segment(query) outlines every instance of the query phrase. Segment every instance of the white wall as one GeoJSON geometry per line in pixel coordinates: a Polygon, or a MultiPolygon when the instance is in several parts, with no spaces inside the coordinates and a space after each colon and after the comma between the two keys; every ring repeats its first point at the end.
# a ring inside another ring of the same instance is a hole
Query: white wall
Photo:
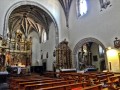
{"type": "Polygon", "coordinates": [[[53,23],[50,25],[49,36],[49,40],[48,40],[44,43],[40,43],[39,40],[38,34],[35,32],[31,33],[30,36],[33,37],[32,40],[33,41],[32,44],[32,66],[42,66],[42,65],[44,61],[42,60],[48,60],[46,61],[47,65],[47,70],[52,71],[53,69],[52,64],[53,66],[53,61],[57,60],[55,59],[57,58],[53,57],[53,52],[55,49],[55,27],[53,23]],[[48,51],[48,57],[47,59],[46,55],[48,51]],[[43,59],[41,59],[41,55],[43,55],[43,59]]]}
{"type": "Polygon", "coordinates": [[[53,51],[54,51],[56,46],[55,45],[55,27],[53,23],[52,23],[50,27],[49,34],[49,41],[48,39],[46,43],[42,43],[41,42],[40,47],[42,51],[41,54],[43,54],[43,59],[47,59],[47,70],[51,71],[52,70],[53,70],[52,64],[53,66],[53,61],[57,59],[54,57],[53,56],[53,51]],[[46,58],[46,54],[48,51],[48,58],[46,58]]]}
{"type": "Polygon", "coordinates": [[[76,2],[74,0],[73,2],[70,13],[69,22],[70,20],[70,31],[69,29],[70,36],[71,48],[73,49],[75,45],[76,44],[82,39],[84,38],[91,37],[95,38],[102,42],[105,47],[112,46],[113,46],[113,42],[115,37],[116,37],[120,38],[120,31],[120,27],[119,22],[120,24],[120,17],[119,19],[120,13],[120,0],[114,0],[111,2],[112,6],[107,8],[106,10],[100,11],[100,9],[99,0],[87,0],[88,2],[88,12],[85,16],[77,18],[76,15],[77,15],[76,12],[76,5],[75,7],[76,2]]]}
{"type": "Polygon", "coordinates": [[[32,38],[32,66],[39,66],[40,65],[41,67],[42,63],[40,59],[40,46],[39,48],[40,44],[39,41],[39,37],[37,33],[36,32],[32,32],[30,35],[32,38]]]}

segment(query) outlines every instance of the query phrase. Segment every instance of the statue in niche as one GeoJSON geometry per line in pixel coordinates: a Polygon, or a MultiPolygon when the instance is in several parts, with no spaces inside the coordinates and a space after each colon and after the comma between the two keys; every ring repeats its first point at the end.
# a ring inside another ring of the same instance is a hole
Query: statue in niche
{"type": "Polygon", "coordinates": [[[22,34],[19,30],[17,33],[16,31],[17,37],[16,38],[17,42],[20,42],[22,39],[22,34]]]}
{"type": "Polygon", "coordinates": [[[7,44],[7,40],[3,39],[2,42],[2,46],[6,46],[7,44]]]}
{"type": "Polygon", "coordinates": [[[30,50],[31,47],[30,43],[31,45],[30,41],[27,41],[26,44],[26,50],[30,50]]]}
{"type": "Polygon", "coordinates": [[[11,65],[11,59],[10,52],[7,52],[6,57],[6,63],[7,65],[11,65]]]}
{"type": "Polygon", "coordinates": [[[5,56],[6,55],[2,54],[0,56],[0,66],[2,66],[2,68],[5,64],[5,56]]]}
{"type": "Polygon", "coordinates": [[[79,69],[82,70],[86,68],[87,64],[87,53],[85,51],[87,50],[85,48],[87,47],[83,48],[84,47],[80,48],[80,51],[78,53],[78,57],[79,65],[79,69]]]}
{"type": "Polygon", "coordinates": [[[0,62],[0,70],[2,70],[4,68],[5,64],[5,54],[4,56],[5,49],[3,48],[1,49],[0,62]]]}
{"type": "Polygon", "coordinates": [[[20,50],[20,43],[17,43],[17,50],[20,50]]]}
{"type": "Polygon", "coordinates": [[[6,55],[2,54],[0,56],[0,71],[4,71],[5,67],[4,69],[5,63],[5,56],[6,55]]]}
{"type": "Polygon", "coordinates": [[[85,67],[84,56],[84,52],[79,52],[78,55],[79,66],[80,70],[84,69],[85,67]]]}

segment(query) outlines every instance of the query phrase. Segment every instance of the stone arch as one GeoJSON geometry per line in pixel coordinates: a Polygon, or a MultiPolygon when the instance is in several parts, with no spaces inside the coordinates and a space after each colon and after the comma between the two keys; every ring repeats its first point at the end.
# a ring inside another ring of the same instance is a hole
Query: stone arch
{"type": "Polygon", "coordinates": [[[36,2],[32,1],[20,1],[16,3],[15,3],[10,7],[6,13],[4,20],[3,34],[3,38],[5,38],[6,40],[7,35],[8,23],[9,17],[13,10],[18,7],[22,5],[33,5],[38,7],[44,10],[52,19],[55,26],[55,31],[56,29],[55,34],[56,38],[55,36],[56,42],[56,46],[59,42],[59,37],[58,26],[56,21],[54,17],[49,10],[42,5],[36,2]]]}
{"type": "MultiPolygon", "coordinates": [[[[78,69],[78,60],[76,54],[77,56],[77,52],[80,47],[82,47],[82,45],[88,42],[94,42],[102,46],[106,53],[106,48],[105,47],[98,39],[90,37],[86,38],[85,38],[79,41],[75,46],[73,52],[73,57],[75,62],[74,62],[77,69],[78,69]]],[[[106,56],[106,54],[104,55],[106,56]]],[[[106,59],[106,57],[104,58],[106,59]]],[[[106,65],[107,67],[107,64],[106,65]]]]}

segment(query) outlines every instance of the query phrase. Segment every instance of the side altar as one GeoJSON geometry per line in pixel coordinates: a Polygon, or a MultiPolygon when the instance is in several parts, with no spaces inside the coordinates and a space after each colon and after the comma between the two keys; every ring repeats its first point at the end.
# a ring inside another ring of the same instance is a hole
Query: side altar
{"type": "Polygon", "coordinates": [[[72,52],[69,46],[68,45],[68,41],[65,40],[67,39],[64,40],[58,44],[58,46],[56,48],[56,68],[63,69],[67,69],[65,70],[69,69],[72,69],[73,68],[72,61],[72,52]]]}

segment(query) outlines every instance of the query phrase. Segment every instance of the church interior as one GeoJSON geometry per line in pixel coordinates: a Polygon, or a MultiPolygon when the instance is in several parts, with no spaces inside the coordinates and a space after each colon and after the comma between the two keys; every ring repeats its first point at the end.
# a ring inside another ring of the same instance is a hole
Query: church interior
{"type": "Polygon", "coordinates": [[[0,2],[0,38],[0,90],[120,90],[120,35],[120,24],[120,0],[5,0],[0,2]]]}

